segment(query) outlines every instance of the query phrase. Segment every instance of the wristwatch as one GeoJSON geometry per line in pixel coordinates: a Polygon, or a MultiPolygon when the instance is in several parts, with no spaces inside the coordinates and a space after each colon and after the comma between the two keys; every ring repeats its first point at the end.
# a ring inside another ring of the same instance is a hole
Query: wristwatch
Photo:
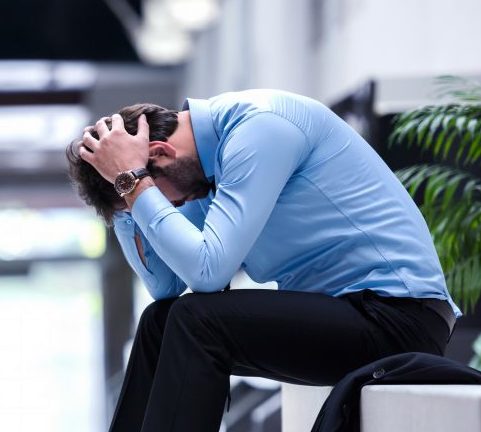
{"type": "Polygon", "coordinates": [[[145,168],[136,169],[120,172],[115,179],[114,183],[114,187],[117,193],[122,197],[134,191],[138,183],[141,179],[150,175],[149,171],[145,168]]]}

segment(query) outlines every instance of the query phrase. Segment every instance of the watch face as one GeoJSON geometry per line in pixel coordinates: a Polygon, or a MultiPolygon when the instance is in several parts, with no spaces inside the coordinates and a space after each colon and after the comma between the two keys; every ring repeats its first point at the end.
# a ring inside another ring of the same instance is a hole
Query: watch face
{"type": "Polygon", "coordinates": [[[115,180],[114,187],[117,192],[117,193],[122,194],[128,193],[132,191],[135,187],[136,181],[135,177],[129,172],[123,172],[118,175],[115,180]]]}

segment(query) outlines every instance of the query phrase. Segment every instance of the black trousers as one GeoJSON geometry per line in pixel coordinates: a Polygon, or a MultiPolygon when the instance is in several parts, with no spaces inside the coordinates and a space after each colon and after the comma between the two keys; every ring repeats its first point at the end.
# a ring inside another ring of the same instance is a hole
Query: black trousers
{"type": "Polygon", "coordinates": [[[449,335],[449,330],[442,318],[413,299],[383,299],[367,291],[336,298],[317,293],[255,289],[227,291],[209,294],[188,294],[176,299],[157,301],[148,306],[140,319],[118,404],[110,428],[110,432],[218,432],[229,390],[229,375],[235,375],[268,377],[276,380],[307,385],[332,385],[347,373],[368,363],[388,355],[411,351],[443,354],[449,335]]]}

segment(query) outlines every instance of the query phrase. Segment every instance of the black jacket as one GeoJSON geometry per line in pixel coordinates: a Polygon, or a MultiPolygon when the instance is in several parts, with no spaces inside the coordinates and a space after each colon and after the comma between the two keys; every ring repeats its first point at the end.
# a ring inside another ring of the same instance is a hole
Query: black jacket
{"type": "Polygon", "coordinates": [[[412,352],[390,356],[371,363],[350,373],[337,383],[322,407],[311,432],[360,432],[360,417],[359,412],[361,388],[366,385],[381,384],[481,384],[481,372],[455,361],[439,356],[423,353],[412,352]]]}

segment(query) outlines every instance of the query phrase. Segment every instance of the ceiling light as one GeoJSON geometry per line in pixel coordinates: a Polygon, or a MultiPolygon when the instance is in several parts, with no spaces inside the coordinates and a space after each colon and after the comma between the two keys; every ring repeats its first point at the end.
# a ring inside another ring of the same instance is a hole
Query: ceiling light
{"type": "Polygon", "coordinates": [[[135,39],[136,49],[143,62],[150,64],[168,64],[172,65],[181,63],[187,59],[191,51],[191,41],[189,35],[177,29],[144,27],[137,34],[135,39]]]}
{"type": "Polygon", "coordinates": [[[143,5],[143,19],[140,25],[134,33],[133,39],[138,55],[145,63],[152,64],[163,64],[174,65],[184,62],[188,57],[191,52],[191,40],[190,35],[179,26],[172,18],[167,11],[165,0],[144,0],[143,5]]]}
{"type": "Polygon", "coordinates": [[[218,0],[165,0],[166,2],[167,9],[172,18],[184,29],[190,31],[199,31],[206,28],[218,18],[220,11],[218,0]]]}

